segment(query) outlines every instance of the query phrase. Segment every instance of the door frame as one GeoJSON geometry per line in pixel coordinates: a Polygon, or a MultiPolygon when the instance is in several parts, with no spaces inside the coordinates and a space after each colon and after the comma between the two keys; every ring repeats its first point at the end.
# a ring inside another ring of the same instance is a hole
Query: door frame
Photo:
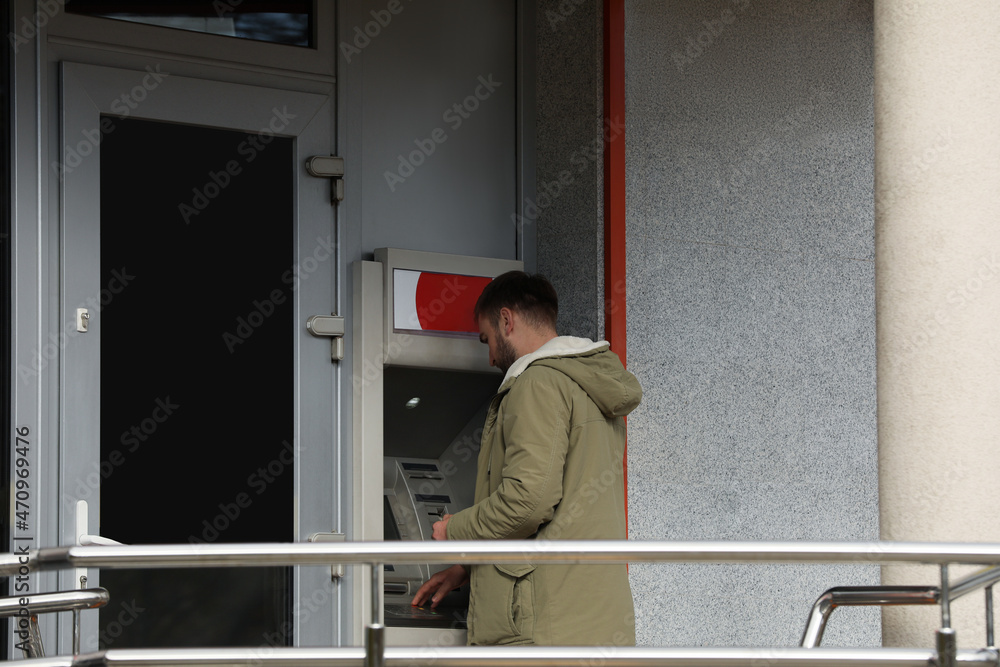
{"type": "MultiPolygon", "coordinates": [[[[81,171],[62,182],[50,167],[61,159],[61,133],[83,130],[63,127],[60,115],[63,72],[81,67],[114,69],[151,74],[145,67],[161,62],[160,71],[172,75],[157,83],[166,91],[183,79],[235,91],[251,85],[272,89],[286,99],[324,100],[314,106],[314,117],[326,116],[329,132],[316,155],[336,152],[336,84],[333,53],[333,3],[317,2],[318,50],[269,44],[87,17],[47,13],[43,0],[13,0],[11,24],[18,35],[30,35],[26,44],[20,44],[13,58],[12,224],[12,322],[11,428],[27,429],[31,436],[32,522],[19,544],[36,548],[71,543],[75,527],[71,510],[64,511],[61,484],[75,472],[61,457],[79,446],[80,424],[67,416],[66,375],[77,371],[68,360],[73,346],[83,341],[67,332],[67,309],[75,310],[77,287],[62,270],[66,247],[74,239],[63,205],[64,188],[79,188],[86,182],[81,171]],[[220,40],[239,43],[238,53],[203,51],[220,40]],[[93,42],[92,25],[110,26],[107,41],[93,42]],[[131,41],[120,36],[135,31],[131,41]]],[[[332,272],[323,298],[314,298],[296,289],[295,305],[297,386],[304,355],[332,378],[328,392],[296,392],[296,447],[317,437],[302,426],[329,432],[327,462],[296,471],[296,500],[303,484],[309,488],[309,503],[329,513],[333,525],[309,526],[298,502],[296,539],[305,540],[312,531],[339,531],[341,462],[339,458],[339,367],[329,362],[329,341],[310,337],[303,326],[308,316],[342,310],[339,298],[344,277],[336,209],[330,205],[329,182],[307,176],[297,153],[296,220],[310,212],[329,218],[334,251],[332,272]],[[302,411],[317,404],[325,404],[330,423],[320,425],[301,419],[302,411]]],[[[323,639],[295,632],[295,643],[339,644],[338,592],[334,586],[331,602],[310,614],[309,627],[323,628],[323,639]]],[[[64,613],[42,619],[42,638],[50,654],[70,654],[71,619],[64,613]]],[[[72,586],[73,572],[32,574],[27,582],[30,593],[63,590],[72,586]]],[[[313,591],[324,580],[330,586],[329,569],[297,568],[293,592],[295,603],[300,604],[302,590],[313,591]]],[[[318,240],[296,230],[299,259],[316,249],[318,240]]],[[[86,626],[96,635],[96,613],[82,614],[86,626]]],[[[253,120],[245,129],[254,133],[267,125],[253,120]]],[[[153,113],[152,95],[139,116],[153,113]]],[[[92,505],[90,527],[96,534],[96,507],[92,505]]],[[[97,114],[102,104],[91,99],[97,114]]],[[[13,539],[6,549],[16,551],[13,539]]],[[[297,132],[291,125],[283,134],[297,132]]]]}
{"type": "MultiPolygon", "coordinates": [[[[10,285],[12,276],[11,229],[12,210],[10,193],[12,180],[11,139],[13,134],[10,115],[11,105],[12,77],[10,49],[5,49],[0,56],[0,74],[3,93],[0,97],[0,132],[3,139],[0,149],[0,228],[0,274],[4,283],[10,285]]],[[[6,290],[0,297],[0,381],[9,388],[12,381],[12,309],[12,294],[6,290]]],[[[5,518],[10,516],[9,497],[9,466],[12,442],[5,435],[0,456],[0,486],[4,497],[0,502],[0,511],[5,518]]],[[[12,433],[12,401],[10,392],[6,390],[3,395],[0,419],[0,428],[4,434],[12,433]]],[[[10,636],[9,622],[4,622],[0,631],[0,656],[7,656],[10,636]]],[[[11,10],[6,4],[0,14],[0,35],[10,33],[11,10]]],[[[5,545],[10,544],[10,520],[4,522],[0,535],[0,541],[5,545]]],[[[0,595],[7,596],[11,588],[6,578],[0,586],[0,595]]]]}
{"type": "MultiPolygon", "coordinates": [[[[60,381],[61,433],[59,452],[60,544],[77,543],[76,501],[89,501],[89,534],[98,534],[100,473],[99,402],[101,307],[108,296],[112,308],[115,291],[128,286],[100,285],[100,147],[98,127],[105,127],[109,114],[122,118],[121,92],[149,88],[148,96],[127,117],[218,127],[253,133],[269,128],[277,134],[295,137],[296,165],[295,207],[296,265],[288,268],[303,278],[294,292],[296,382],[295,403],[295,496],[298,508],[293,540],[304,541],[310,533],[331,531],[334,500],[329,475],[334,470],[332,448],[315,445],[334,441],[333,365],[329,361],[329,343],[310,336],[303,325],[309,315],[329,313],[333,304],[333,264],[330,249],[334,244],[328,182],[308,176],[304,167],[307,157],[328,151],[331,140],[331,98],[326,96],[167,75],[149,64],[144,72],[65,62],[61,64],[64,160],[62,167],[60,223],[62,284],[60,291],[63,350],[60,381]],[[75,335],[71,324],[81,303],[91,307],[89,332],[75,335]],[[191,104],[203,99],[214,99],[212,105],[191,104]],[[82,156],[75,161],[73,148],[82,156]]],[[[297,605],[323,584],[314,568],[296,568],[292,593],[297,605]]],[[[329,604],[307,614],[294,614],[296,637],[318,623],[329,604]]],[[[64,571],[59,578],[63,591],[76,586],[76,572],[64,571]]],[[[98,582],[94,571],[89,573],[89,586],[98,582]]],[[[176,326],[197,325],[178,320],[176,326]]]]}

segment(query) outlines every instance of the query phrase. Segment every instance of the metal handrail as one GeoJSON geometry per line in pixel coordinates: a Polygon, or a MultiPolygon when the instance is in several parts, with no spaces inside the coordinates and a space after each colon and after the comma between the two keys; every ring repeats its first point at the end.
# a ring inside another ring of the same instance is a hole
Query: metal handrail
{"type": "Polygon", "coordinates": [[[985,607],[986,639],[988,648],[995,648],[995,638],[993,598],[993,585],[1000,580],[1000,567],[994,566],[968,576],[952,585],[949,589],[949,598],[953,600],[979,588],[985,588],[985,607]]]}
{"type": "MultiPolygon", "coordinates": [[[[478,646],[474,647],[389,647],[385,649],[384,664],[388,667],[496,667],[505,666],[528,667],[563,667],[576,664],[609,667],[800,667],[928,667],[936,664],[936,652],[930,649],[758,648],[543,647],[525,646],[478,646]]],[[[238,648],[216,649],[116,649],[79,656],[75,659],[51,659],[26,661],[25,667],[219,667],[237,665],[251,665],[256,667],[361,667],[367,664],[365,650],[358,647],[338,648],[238,648]]],[[[955,662],[963,667],[997,667],[996,650],[958,650],[955,662]]]]}
{"type": "Polygon", "coordinates": [[[805,631],[799,645],[804,648],[814,648],[820,645],[830,614],[839,606],[880,606],[937,604],[940,599],[940,589],[936,587],[896,586],[872,586],[868,587],[833,587],[821,594],[812,607],[805,631]]]}
{"type": "Polygon", "coordinates": [[[106,605],[110,598],[108,591],[103,588],[94,588],[50,593],[24,594],[18,596],[0,597],[0,617],[21,617],[18,623],[23,633],[21,645],[24,656],[30,658],[44,658],[44,649],[38,624],[38,614],[69,611],[73,611],[73,654],[79,653],[80,624],[79,611],[96,608],[106,605]]]}
{"type": "Polygon", "coordinates": [[[23,554],[0,554],[0,576],[9,576],[19,572],[90,567],[121,569],[207,567],[248,567],[282,565],[377,564],[463,563],[472,564],[509,563],[614,563],[639,562],[788,563],[847,563],[870,564],[907,563],[1000,566],[1000,544],[885,542],[858,543],[836,542],[764,542],[596,540],[545,540],[485,541],[289,543],[84,546],[42,548],[23,554]]]}
{"type": "MultiPolygon", "coordinates": [[[[800,645],[807,648],[819,647],[828,619],[837,606],[888,606],[911,605],[937,605],[940,601],[940,589],[936,587],[902,586],[871,586],[867,587],[835,587],[827,590],[814,602],[800,645]]],[[[986,588],[987,620],[987,645],[993,647],[992,593],[991,586],[1000,579],[1000,567],[991,567],[963,578],[949,587],[949,600],[953,601],[980,588],[986,588]]]]}
{"type": "MultiPolygon", "coordinates": [[[[999,667],[995,649],[971,654],[955,650],[955,633],[950,627],[950,602],[954,593],[949,589],[948,568],[951,564],[991,565],[991,570],[1000,570],[1000,544],[973,544],[889,542],[854,543],[834,542],[685,542],[608,540],[568,541],[525,540],[519,541],[367,542],[267,544],[204,544],[53,547],[0,556],[0,577],[32,571],[93,567],[113,569],[215,567],[246,567],[280,565],[368,564],[371,568],[373,598],[371,623],[366,627],[365,665],[381,667],[394,652],[384,646],[384,628],[381,624],[379,576],[382,564],[443,563],[487,564],[496,563],[559,563],[570,564],[647,562],[782,563],[852,563],[865,564],[908,563],[936,564],[940,567],[942,623],[936,652],[919,652],[918,662],[925,667],[929,655],[939,667],[954,667],[960,658],[999,667]]],[[[806,659],[792,649],[768,649],[765,654],[769,663],[844,665],[858,660],[859,652],[849,659],[817,656],[806,659]]],[[[713,654],[721,661],[704,663],[738,667],[748,655],[759,662],[760,653],[713,654]]],[[[673,659],[698,662],[690,653],[657,654],[661,664],[670,664],[673,659]]],[[[617,661],[609,664],[655,664],[644,659],[643,650],[632,647],[626,652],[639,662],[617,661]]],[[[957,595],[980,585],[970,578],[956,585],[957,595]]],[[[112,664],[117,653],[101,653],[100,664],[112,664]]],[[[588,652],[587,657],[610,661],[604,652],[588,652]]],[[[811,652],[824,651],[823,656],[833,656],[827,649],[797,649],[811,652]]],[[[566,651],[559,648],[560,664],[566,664],[566,651]]],[[[476,664],[497,665],[501,663],[476,659],[476,664]]],[[[996,580],[982,573],[977,575],[983,582],[996,580]]],[[[151,657],[144,664],[181,664],[157,662],[151,657]]],[[[436,648],[434,664],[443,664],[436,648]]],[[[542,660],[523,664],[558,664],[542,660]]],[[[625,656],[624,649],[613,649],[615,654],[625,656]]],[[[881,664],[882,657],[872,659],[871,664],[881,664]]],[[[476,656],[480,656],[482,647],[476,647],[476,656]]]]}
{"type": "Polygon", "coordinates": [[[0,617],[7,617],[25,615],[24,609],[30,614],[58,612],[90,609],[99,607],[108,603],[110,599],[108,591],[103,588],[88,589],[5,597],[0,597],[0,617]],[[25,600],[26,604],[21,605],[20,600],[25,600]]]}
{"type": "Polygon", "coordinates": [[[1000,581],[1000,567],[991,567],[976,573],[974,573],[951,585],[949,591],[950,599],[954,600],[968,593],[981,588],[988,588],[998,581],[1000,581]]]}

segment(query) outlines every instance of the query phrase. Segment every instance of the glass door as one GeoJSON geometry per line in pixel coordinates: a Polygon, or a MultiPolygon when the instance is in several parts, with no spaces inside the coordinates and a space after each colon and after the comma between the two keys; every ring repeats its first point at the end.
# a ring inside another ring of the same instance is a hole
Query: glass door
{"type": "MultiPolygon", "coordinates": [[[[63,320],[78,327],[66,340],[60,517],[64,543],[108,539],[130,544],[305,541],[313,532],[331,532],[336,524],[337,471],[334,447],[338,409],[328,342],[307,335],[306,318],[335,310],[336,244],[329,182],[306,175],[305,159],[332,153],[332,96],[172,76],[155,63],[139,71],[67,63],[62,66],[62,161],[52,166],[62,182],[63,320]]],[[[332,644],[335,593],[327,567],[87,571],[88,585],[108,588],[112,600],[93,627],[84,629],[84,649],[170,646],[278,646],[332,644]]],[[[62,588],[79,587],[78,572],[63,574],[62,588]]]]}

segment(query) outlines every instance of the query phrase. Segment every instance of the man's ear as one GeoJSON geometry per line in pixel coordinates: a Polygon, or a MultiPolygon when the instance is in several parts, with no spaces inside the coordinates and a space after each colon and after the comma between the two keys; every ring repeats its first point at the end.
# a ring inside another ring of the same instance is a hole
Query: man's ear
{"type": "Polygon", "coordinates": [[[505,337],[509,337],[513,330],[514,326],[514,314],[512,310],[506,307],[500,308],[500,318],[499,322],[500,328],[504,333],[505,337]]]}

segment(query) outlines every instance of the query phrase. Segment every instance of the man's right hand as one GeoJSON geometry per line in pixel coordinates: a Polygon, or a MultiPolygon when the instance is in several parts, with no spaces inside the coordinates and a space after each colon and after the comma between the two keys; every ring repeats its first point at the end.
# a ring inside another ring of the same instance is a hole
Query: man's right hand
{"type": "Polygon", "coordinates": [[[436,607],[445,596],[453,590],[460,587],[469,581],[469,573],[463,565],[455,565],[449,568],[436,573],[418,590],[411,603],[414,606],[421,606],[430,598],[432,608],[436,607]]]}

